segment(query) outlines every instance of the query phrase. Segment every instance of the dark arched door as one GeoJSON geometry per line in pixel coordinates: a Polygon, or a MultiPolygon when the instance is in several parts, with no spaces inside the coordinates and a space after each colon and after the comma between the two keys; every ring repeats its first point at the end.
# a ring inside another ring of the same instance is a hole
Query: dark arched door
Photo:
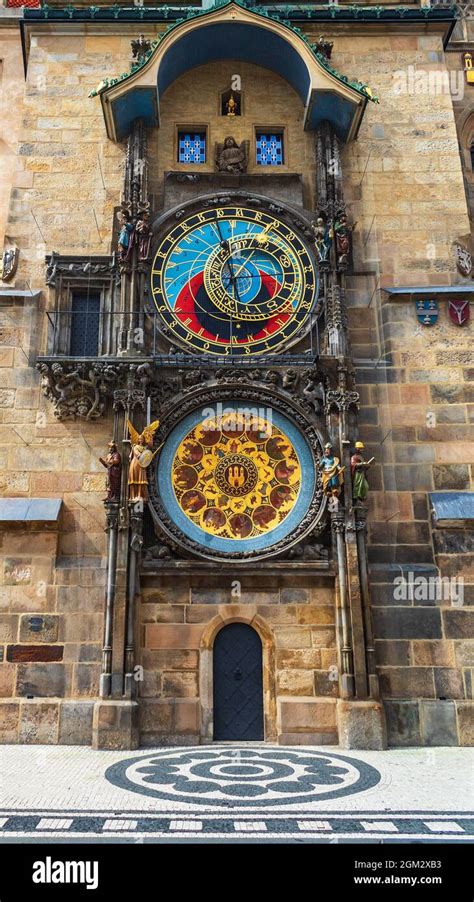
{"type": "Polygon", "coordinates": [[[247,740],[256,741],[264,739],[263,712],[262,643],[256,631],[248,625],[241,623],[232,623],[222,628],[217,635],[214,645],[213,672],[214,720],[214,740],[247,740]]]}

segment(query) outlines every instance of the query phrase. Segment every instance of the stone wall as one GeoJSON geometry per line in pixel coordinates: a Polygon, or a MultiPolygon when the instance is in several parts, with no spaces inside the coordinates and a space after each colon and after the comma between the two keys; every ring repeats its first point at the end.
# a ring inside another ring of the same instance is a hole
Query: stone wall
{"type": "Polygon", "coordinates": [[[141,743],[148,745],[199,741],[212,716],[202,692],[212,673],[212,661],[205,656],[218,630],[227,623],[241,621],[251,624],[261,636],[264,645],[265,735],[282,743],[337,744],[336,701],[338,696],[334,578],[332,574],[307,576],[232,576],[241,582],[241,594],[236,598],[231,579],[212,577],[153,577],[145,574],[139,612],[139,629],[143,680],[139,686],[141,743]]]}
{"type": "Polygon", "coordinates": [[[165,93],[160,104],[161,125],[149,147],[156,153],[153,169],[152,189],[161,199],[163,190],[163,176],[166,171],[189,171],[206,173],[215,171],[215,144],[222,143],[229,134],[239,143],[247,139],[250,144],[248,174],[259,175],[263,187],[266,172],[270,174],[303,173],[303,204],[310,210],[314,204],[314,189],[315,167],[314,139],[310,132],[303,132],[304,107],[298,95],[289,84],[273,72],[248,63],[227,61],[203,65],[179,77],[165,93]],[[206,163],[199,166],[177,163],[177,132],[180,127],[199,127],[207,130],[208,149],[206,163]],[[274,129],[284,129],[284,164],[276,170],[272,167],[263,168],[255,162],[255,134],[257,127],[270,132],[274,129]],[[242,115],[231,118],[220,115],[220,94],[228,90],[234,73],[240,75],[242,87],[242,115]]]}

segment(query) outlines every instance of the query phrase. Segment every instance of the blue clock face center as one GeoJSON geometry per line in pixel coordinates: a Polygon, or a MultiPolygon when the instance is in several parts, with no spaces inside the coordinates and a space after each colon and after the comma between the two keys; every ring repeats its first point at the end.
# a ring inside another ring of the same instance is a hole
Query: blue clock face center
{"type": "Polygon", "coordinates": [[[243,304],[247,304],[256,298],[261,288],[261,283],[262,273],[252,259],[239,256],[233,258],[232,263],[228,266],[222,277],[222,283],[227,293],[237,299],[243,304]]]}

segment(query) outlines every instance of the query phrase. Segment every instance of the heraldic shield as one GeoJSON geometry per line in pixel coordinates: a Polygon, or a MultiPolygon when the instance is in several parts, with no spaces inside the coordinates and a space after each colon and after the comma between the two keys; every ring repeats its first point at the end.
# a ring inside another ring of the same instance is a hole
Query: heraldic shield
{"type": "Polygon", "coordinates": [[[470,308],[469,301],[464,299],[455,299],[448,302],[448,311],[450,319],[458,326],[463,326],[470,320],[470,308]]]}
{"type": "Polygon", "coordinates": [[[439,314],[439,310],[438,303],[432,299],[430,300],[416,301],[415,304],[417,316],[418,319],[421,324],[427,326],[431,326],[437,322],[439,314]]]}

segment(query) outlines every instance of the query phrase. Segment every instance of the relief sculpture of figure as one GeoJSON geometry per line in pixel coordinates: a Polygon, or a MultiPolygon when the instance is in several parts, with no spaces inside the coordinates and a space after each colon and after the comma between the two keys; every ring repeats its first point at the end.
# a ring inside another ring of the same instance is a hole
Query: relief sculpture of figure
{"type": "Polygon", "coordinates": [[[351,231],[346,214],[341,210],[337,215],[334,225],[334,229],[336,244],[336,254],[338,264],[345,265],[349,262],[350,249],[351,245],[351,231]]]}
{"type": "Polygon", "coordinates": [[[365,447],[361,441],[355,442],[354,451],[351,458],[352,494],[354,501],[365,501],[367,497],[369,489],[368,479],[366,475],[367,471],[374,462],[374,457],[367,461],[365,461],[361,453],[365,447]]]}
{"type": "Polygon", "coordinates": [[[340,466],[340,459],[333,454],[332,444],[327,443],[324,448],[324,454],[319,464],[319,468],[322,472],[322,481],[323,493],[328,496],[339,496],[344,479],[343,474],[344,468],[340,466]]]}
{"type": "Polygon", "coordinates": [[[126,211],[120,211],[118,214],[118,218],[120,229],[118,239],[118,251],[120,261],[125,262],[128,258],[131,251],[133,240],[134,225],[130,220],[130,214],[126,211]]]}
{"type": "Polygon", "coordinates": [[[216,149],[216,165],[218,170],[222,172],[238,173],[242,173],[246,172],[248,164],[248,142],[243,140],[239,146],[233,137],[229,136],[224,139],[224,144],[217,144],[216,149]]]}
{"type": "Polygon", "coordinates": [[[151,227],[149,221],[150,215],[148,211],[144,210],[141,214],[137,222],[135,231],[138,238],[138,258],[140,262],[144,262],[148,260],[150,249],[152,234],[151,227]]]}
{"type": "Polygon", "coordinates": [[[323,217],[319,216],[312,225],[317,256],[320,263],[328,263],[329,261],[330,250],[332,241],[330,231],[323,217]]]}
{"type": "Polygon", "coordinates": [[[148,479],[146,471],[154,456],[158,452],[152,452],[153,438],[155,432],[159,426],[159,420],[155,421],[144,428],[139,434],[128,419],[127,424],[132,446],[129,459],[129,473],[128,477],[129,495],[129,501],[135,501],[141,498],[144,502],[148,501],[148,479]]]}
{"type": "Polygon", "coordinates": [[[107,495],[104,501],[111,502],[117,502],[120,500],[121,482],[121,475],[122,469],[121,456],[114,441],[108,443],[109,450],[105,459],[99,456],[99,460],[103,466],[107,468],[107,495]]]}

